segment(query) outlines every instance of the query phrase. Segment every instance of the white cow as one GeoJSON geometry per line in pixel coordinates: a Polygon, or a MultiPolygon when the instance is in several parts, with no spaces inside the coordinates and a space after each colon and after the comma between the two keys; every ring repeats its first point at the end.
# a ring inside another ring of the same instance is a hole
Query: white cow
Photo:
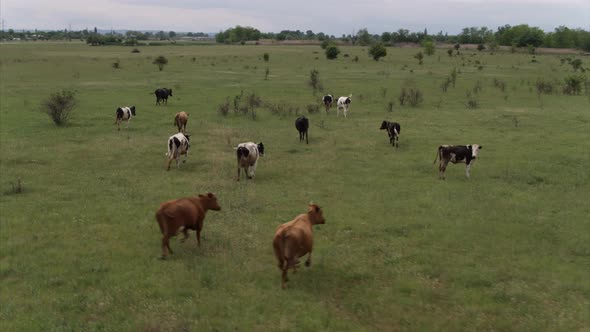
{"type": "Polygon", "coordinates": [[[240,169],[243,168],[246,175],[248,179],[252,179],[255,175],[255,172],[259,156],[264,156],[264,146],[262,142],[257,144],[253,142],[239,143],[236,149],[237,149],[237,154],[238,174],[237,181],[241,180],[240,179],[240,169]]]}
{"type": "Polygon", "coordinates": [[[188,152],[190,145],[190,135],[182,133],[178,133],[168,138],[168,151],[165,155],[168,157],[168,161],[167,170],[170,170],[170,167],[172,160],[176,160],[177,169],[180,166],[178,160],[181,155],[185,155],[185,158],[182,163],[186,162],[188,156],[188,152]]]}
{"type": "Polygon", "coordinates": [[[116,119],[115,124],[119,125],[118,126],[118,130],[120,130],[120,125],[121,121],[125,120],[127,121],[126,128],[128,128],[130,118],[136,115],[135,109],[135,105],[130,107],[121,107],[117,108],[116,113],[116,119]]]}
{"type": "Polygon", "coordinates": [[[343,113],[345,117],[346,118],[350,106],[352,94],[351,93],[348,97],[344,96],[339,97],[338,101],[337,102],[337,115],[338,117],[341,108],[343,109],[343,113]]]}

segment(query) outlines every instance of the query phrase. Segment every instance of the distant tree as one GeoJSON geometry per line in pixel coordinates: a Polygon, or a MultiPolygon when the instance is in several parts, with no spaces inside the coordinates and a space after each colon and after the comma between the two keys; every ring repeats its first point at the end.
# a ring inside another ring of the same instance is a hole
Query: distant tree
{"type": "Polygon", "coordinates": [[[424,53],[429,56],[433,55],[435,53],[435,49],[433,41],[429,40],[424,40],[422,43],[423,48],[424,46],[424,53]]]}
{"type": "Polygon", "coordinates": [[[177,35],[175,31],[169,31],[168,36],[169,39],[174,39],[177,35]]]}
{"type": "Polygon", "coordinates": [[[389,32],[383,32],[381,36],[381,41],[382,43],[387,44],[391,42],[392,40],[392,34],[389,32]]]}
{"type": "Polygon", "coordinates": [[[387,51],[383,44],[381,43],[376,43],[369,49],[369,53],[375,61],[377,61],[382,57],[386,56],[387,55],[387,51]]]}
{"type": "Polygon", "coordinates": [[[363,46],[367,46],[371,44],[372,40],[372,38],[367,29],[365,28],[363,29],[362,29],[357,32],[356,39],[359,45],[363,46]]]}
{"type": "Polygon", "coordinates": [[[329,59],[335,59],[337,58],[340,51],[338,47],[334,45],[329,45],[325,50],[326,58],[329,59]]]}
{"type": "Polygon", "coordinates": [[[484,44],[478,44],[477,49],[477,50],[481,52],[482,51],[486,49],[484,48],[486,48],[484,44]]]}
{"type": "Polygon", "coordinates": [[[460,48],[460,45],[461,44],[457,43],[454,45],[454,48],[457,52],[460,48]]]}
{"type": "Polygon", "coordinates": [[[160,71],[162,71],[164,67],[168,62],[168,59],[163,56],[159,55],[155,60],[154,58],[153,64],[156,64],[158,67],[160,71]]]}
{"type": "Polygon", "coordinates": [[[419,65],[422,65],[423,64],[423,60],[424,56],[422,52],[421,51],[419,52],[418,53],[414,55],[414,59],[415,58],[419,61],[419,65]]]}

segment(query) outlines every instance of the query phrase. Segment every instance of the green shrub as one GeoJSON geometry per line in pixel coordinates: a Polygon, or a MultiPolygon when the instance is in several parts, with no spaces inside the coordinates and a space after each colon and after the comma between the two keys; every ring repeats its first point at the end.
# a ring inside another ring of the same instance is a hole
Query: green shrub
{"type": "Polygon", "coordinates": [[[377,43],[370,47],[369,52],[369,53],[375,61],[377,61],[382,57],[386,56],[387,55],[387,51],[383,44],[381,43],[377,43]]]}
{"type": "Polygon", "coordinates": [[[578,95],[580,94],[582,89],[582,85],[585,83],[586,79],[583,75],[572,75],[570,76],[565,78],[565,84],[563,89],[563,93],[569,95],[578,95]]]}
{"type": "Polygon", "coordinates": [[[77,105],[77,101],[75,97],[75,92],[70,90],[61,90],[63,91],[52,93],[48,99],[42,102],[41,107],[42,111],[48,114],[55,124],[59,126],[65,125],[69,120],[71,114],[77,105]]]}
{"type": "Polygon", "coordinates": [[[164,58],[166,57],[160,55],[155,59],[154,60],[152,63],[157,65],[160,71],[162,71],[164,67],[168,62],[167,58],[164,58]]]}
{"type": "Polygon", "coordinates": [[[338,47],[334,45],[329,45],[325,50],[326,58],[332,60],[337,58],[340,51],[338,47]]]}

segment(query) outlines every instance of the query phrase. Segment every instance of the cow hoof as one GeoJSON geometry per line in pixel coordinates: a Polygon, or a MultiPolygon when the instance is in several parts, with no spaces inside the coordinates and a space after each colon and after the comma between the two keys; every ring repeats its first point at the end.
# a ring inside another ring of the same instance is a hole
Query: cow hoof
{"type": "Polygon", "coordinates": [[[310,267],[311,266],[311,262],[310,261],[306,261],[305,264],[306,267],[310,267]]]}
{"type": "Polygon", "coordinates": [[[249,179],[252,179],[252,177],[250,176],[246,177],[249,179]]]}

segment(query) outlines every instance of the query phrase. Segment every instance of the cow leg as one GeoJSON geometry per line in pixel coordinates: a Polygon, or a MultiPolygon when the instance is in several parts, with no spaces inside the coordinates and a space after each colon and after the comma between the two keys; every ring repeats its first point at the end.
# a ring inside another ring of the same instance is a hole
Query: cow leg
{"type": "Polygon", "coordinates": [[[168,235],[164,235],[162,239],[162,257],[160,258],[164,259],[168,256],[168,252],[170,254],[173,254],[173,252],[170,247],[169,244],[169,237],[168,235]]]}
{"type": "Polygon", "coordinates": [[[305,134],[306,140],[306,144],[308,144],[308,133],[306,130],[305,134]]]}
{"type": "Polygon", "coordinates": [[[240,168],[238,165],[237,172],[237,180],[239,183],[240,179],[240,168]]]}
{"type": "Polygon", "coordinates": [[[311,260],[312,252],[310,251],[307,259],[305,263],[306,268],[307,267],[311,266],[311,260]]]}
{"type": "Polygon", "coordinates": [[[257,166],[257,160],[253,165],[248,168],[249,172],[250,176],[249,174],[249,179],[253,179],[255,175],[255,171],[257,166]]]}
{"type": "Polygon", "coordinates": [[[285,267],[284,266],[282,270],[281,281],[281,285],[282,289],[285,289],[286,287],[286,282],[288,281],[287,274],[287,268],[285,267]]]}
{"type": "Polygon", "coordinates": [[[168,159],[167,171],[171,170],[170,169],[171,164],[172,160],[173,159],[168,159]]]}
{"type": "Polygon", "coordinates": [[[183,163],[186,163],[188,156],[188,149],[185,154],[185,159],[184,157],[183,163]]]}
{"type": "Polygon", "coordinates": [[[184,237],[179,241],[181,242],[185,242],[188,238],[189,237],[188,232],[188,228],[186,227],[184,227],[183,230],[184,237]]]}
{"type": "Polygon", "coordinates": [[[197,228],[196,232],[196,236],[199,248],[201,245],[201,241],[200,234],[201,230],[197,228]]]}
{"type": "Polygon", "coordinates": [[[469,164],[467,164],[466,167],[466,176],[469,180],[470,176],[470,169],[471,165],[469,164]]]}
{"type": "Polygon", "coordinates": [[[444,174],[449,161],[443,160],[442,159],[439,165],[439,179],[445,180],[445,174],[444,174]]]}

